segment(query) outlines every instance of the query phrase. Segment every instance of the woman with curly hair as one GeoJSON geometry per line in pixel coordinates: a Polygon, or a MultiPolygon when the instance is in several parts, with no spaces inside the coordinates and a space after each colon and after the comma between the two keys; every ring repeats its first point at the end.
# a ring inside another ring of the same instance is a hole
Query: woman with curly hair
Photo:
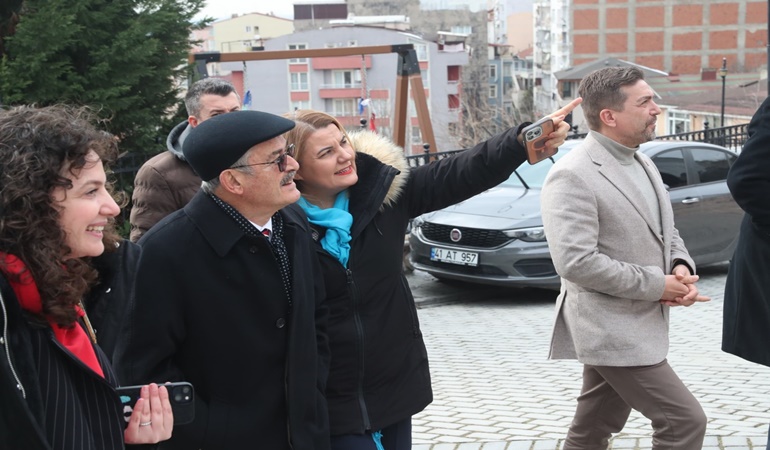
{"type": "Polygon", "coordinates": [[[41,108],[22,106],[0,112],[0,332],[0,449],[122,449],[126,443],[137,444],[155,443],[170,438],[173,420],[166,387],[145,386],[126,427],[121,401],[115,390],[117,382],[107,359],[98,346],[81,301],[99,277],[90,260],[102,254],[106,246],[115,247],[118,237],[111,227],[119,208],[111,196],[103,165],[116,157],[117,148],[113,137],[92,127],[86,110],[57,106],[41,108]]]}

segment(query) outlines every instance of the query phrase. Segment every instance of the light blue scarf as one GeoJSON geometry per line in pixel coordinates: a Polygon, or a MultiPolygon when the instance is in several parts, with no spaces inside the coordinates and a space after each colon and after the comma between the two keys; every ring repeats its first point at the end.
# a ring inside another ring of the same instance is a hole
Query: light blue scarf
{"type": "Polygon", "coordinates": [[[327,230],[324,237],[321,240],[321,244],[324,249],[340,261],[343,266],[347,268],[349,256],[350,248],[349,242],[351,241],[350,230],[353,220],[352,215],[348,212],[349,206],[349,200],[346,190],[337,195],[333,207],[324,209],[310,203],[302,196],[298,202],[299,206],[304,210],[308,217],[309,222],[323,227],[327,230]]]}

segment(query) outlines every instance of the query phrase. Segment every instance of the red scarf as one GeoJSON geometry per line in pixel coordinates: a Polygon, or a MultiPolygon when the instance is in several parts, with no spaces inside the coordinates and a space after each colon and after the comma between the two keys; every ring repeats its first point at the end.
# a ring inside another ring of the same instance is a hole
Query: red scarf
{"type": "MultiPolygon", "coordinates": [[[[9,282],[22,308],[31,313],[39,316],[42,312],[42,301],[34,280],[23,262],[16,256],[0,252],[0,258],[3,262],[0,266],[0,270],[10,276],[9,282]]],[[[104,377],[103,371],[99,363],[93,346],[83,327],[76,324],[70,328],[64,328],[55,323],[51,318],[47,318],[56,339],[77,358],[100,376],[104,377]]],[[[80,307],[74,306],[78,316],[82,317],[86,314],[80,307]]]]}

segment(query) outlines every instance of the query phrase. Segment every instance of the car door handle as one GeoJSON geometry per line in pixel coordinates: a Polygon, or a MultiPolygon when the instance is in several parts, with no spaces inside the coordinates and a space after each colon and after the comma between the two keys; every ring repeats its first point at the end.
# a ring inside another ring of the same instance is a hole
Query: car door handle
{"type": "Polygon", "coordinates": [[[690,197],[690,198],[683,199],[681,203],[686,204],[698,203],[700,200],[700,199],[696,197],[694,198],[690,197]]]}

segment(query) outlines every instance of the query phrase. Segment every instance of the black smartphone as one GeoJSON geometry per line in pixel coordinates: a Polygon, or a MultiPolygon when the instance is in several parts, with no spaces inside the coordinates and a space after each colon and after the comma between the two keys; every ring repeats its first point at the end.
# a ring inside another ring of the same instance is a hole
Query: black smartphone
{"type": "MultiPolygon", "coordinates": [[[[158,383],[158,386],[165,386],[169,394],[169,398],[174,416],[174,424],[176,425],[189,423],[193,421],[195,413],[194,393],[194,389],[191,383],[187,382],[173,382],[162,384],[158,383]]],[[[135,404],[140,397],[140,391],[143,386],[126,386],[116,388],[123,406],[124,419],[128,423],[135,404]]]]}
{"type": "Polygon", "coordinates": [[[553,120],[549,117],[545,117],[522,129],[523,139],[527,150],[528,162],[534,164],[552,156],[557,153],[558,149],[549,149],[545,144],[549,136],[554,130],[554,125],[553,120]]]}

